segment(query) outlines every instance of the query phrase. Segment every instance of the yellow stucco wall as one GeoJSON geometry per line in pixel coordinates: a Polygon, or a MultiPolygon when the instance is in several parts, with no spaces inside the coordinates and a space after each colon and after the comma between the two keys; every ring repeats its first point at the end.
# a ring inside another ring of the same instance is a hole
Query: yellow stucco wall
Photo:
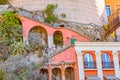
{"type": "Polygon", "coordinates": [[[113,19],[114,17],[115,19],[118,14],[119,12],[120,14],[120,0],[105,0],[105,4],[106,6],[109,5],[110,6],[111,16],[108,17],[109,22],[111,22],[113,19]]]}
{"type": "Polygon", "coordinates": [[[105,0],[105,4],[108,5],[110,5],[111,13],[111,14],[115,14],[118,10],[119,9],[120,11],[120,0],[105,0]]]}

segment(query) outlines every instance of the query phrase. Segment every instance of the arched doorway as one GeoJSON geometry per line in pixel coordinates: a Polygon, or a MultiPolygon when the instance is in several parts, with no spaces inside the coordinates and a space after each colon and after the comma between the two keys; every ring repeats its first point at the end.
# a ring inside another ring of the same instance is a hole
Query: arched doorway
{"type": "Polygon", "coordinates": [[[55,45],[58,46],[62,46],[63,44],[63,36],[61,31],[55,31],[53,35],[53,40],[55,45]]]}
{"type": "Polygon", "coordinates": [[[49,75],[48,70],[43,68],[44,69],[40,69],[40,80],[49,80],[49,75]]]}
{"type": "Polygon", "coordinates": [[[29,33],[28,40],[30,46],[33,46],[33,48],[37,49],[41,47],[46,47],[47,45],[47,32],[43,27],[37,26],[33,28],[32,28],[29,33]]]}
{"type": "Polygon", "coordinates": [[[62,80],[62,76],[61,71],[59,68],[54,68],[52,71],[52,80],[62,80]]]}
{"type": "Polygon", "coordinates": [[[65,74],[65,80],[75,80],[74,69],[70,67],[68,67],[67,69],[66,67],[65,74]]]}

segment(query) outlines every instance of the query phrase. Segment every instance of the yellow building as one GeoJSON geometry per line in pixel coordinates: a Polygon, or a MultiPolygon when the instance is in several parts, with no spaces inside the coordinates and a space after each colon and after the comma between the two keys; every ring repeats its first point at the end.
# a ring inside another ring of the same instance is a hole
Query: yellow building
{"type": "Polygon", "coordinates": [[[105,0],[106,7],[107,6],[109,6],[110,7],[111,15],[119,11],[120,7],[120,0],[105,0]]]}
{"type": "Polygon", "coordinates": [[[110,25],[109,29],[107,33],[108,35],[113,32],[113,34],[114,32],[117,37],[117,40],[115,41],[120,41],[120,0],[105,0],[106,10],[108,18],[109,23],[110,25]]]}

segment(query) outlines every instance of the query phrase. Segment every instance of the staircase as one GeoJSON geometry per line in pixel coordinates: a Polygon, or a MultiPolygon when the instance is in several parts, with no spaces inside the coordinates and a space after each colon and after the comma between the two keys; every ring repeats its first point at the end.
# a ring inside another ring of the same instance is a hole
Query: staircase
{"type": "MultiPolygon", "coordinates": [[[[64,21],[63,20],[63,24],[65,22],[64,27],[74,31],[78,33],[83,35],[84,36],[85,36],[94,41],[95,41],[96,35],[98,31],[98,30],[102,30],[100,27],[94,24],[86,24],[74,22],[64,21]]],[[[44,23],[44,16],[41,11],[34,11],[34,12],[19,8],[16,8],[11,5],[13,10],[15,10],[18,14],[26,17],[34,20],[40,22],[44,23]]],[[[54,23],[54,26],[53,27],[57,28],[61,28],[60,27],[59,23],[54,23]]],[[[47,25],[49,25],[48,23],[47,25]]]]}
{"type": "MultiPolygon", "coordinates": [[[[78,32],[78,33],[88,37],[89,38],[94,41],[97,33],[100,28],[96,25],[92,24],[84,24],[73,22],[64,21],[66,22],[65,25],[66,23],[65,27],[73,31],[78,32]]],[[[44,24],[44,17],[42,13],[43,12],[37,11],[33,11],[35,12],[28,11],[24,9],[12,7],[14,6],[10,5],[11,7],[11,9],[15,10],[18,14],[29,18],[39,22],[43,22],[44,24]]],[[[74,45],[69,44],[67,45],[65,45],[61,48],[55,49],[57,50],[49,49],[48,55],[50,55],[48,57],[50,58],[62,52],[62,51],[66,51],[64,50],[68,49],[74,45]]],[[[55,24],[56,28],[60,28],[60,25],[55,23],[56,25],[55,24]]]]}
{"type": "Polygon", "coordinates": [[[110,23],[110,27],[111,26],[106,33],[106,36],[108,36],[120,26],[120,16],[118,15],[114,18],[113,19],[110,23]]]}
{"type": "MultiPolygon", "coordinates": [[[[97,33],[98,27],[97,25],[89,24],[82,24],[74,22],[66,22],[66,24],[65,28],[67,28],[78,33],[79,34],[81,34],[89,38],[93,41],[94,41],[97,33]]],[[[42,14],[40,14],[42,13],[38,11],[36,12],[32,12],[22,9],[20,9],[16,8],[15,11],[17,11],[19,15],[21,15],[29,18],[39,22],[43,22],[44,24],[44,18],[42,14]]],[[[48,51],[47,56],[45,52],[44,55],[46,58],[44,59],[49,59],[62,52],[68,49],[73,46],[75,45],[68,44],[67,45],[63,45],[63,47],[60,47],[54,50],[52,48],[48,48],[48,51]]],[[[54,23],[57,25],[54,25],[58,27],[56,28],[60,28],[59,24],[54,23]]],[[[45,62],[47,62],[46,60],[45,62]]]]}
{"type": "Polygon", "coordinates": [[[50,52],[49,55],[50,53],[49,58],[53,57],[58,54],[68,49],[73,46],[75,46],[70,44],[65,46],[64,46],[60,49],[55,49],[57,50],[52,52],[51,50],[50,52]]]}

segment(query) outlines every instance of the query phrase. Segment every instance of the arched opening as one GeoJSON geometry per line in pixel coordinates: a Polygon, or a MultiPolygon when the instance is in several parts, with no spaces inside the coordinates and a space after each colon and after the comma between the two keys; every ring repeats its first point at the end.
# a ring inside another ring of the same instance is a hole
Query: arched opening
{"type": "Polygon", "coordinates": [[[59,68],[54,68],[52,71],[52,80],[62,80],[62,76],[61,71],[59,68]]]}
{"type": "Polygon", "coordinates": [[[109,54],[105,53],[103,54],[102,55],[102,60],[103,68],[113,68],[114,66],[113,62],[112,62],[109,54]]]}
{"type": "Polygon", "coordinates": [[[55,31],[53,35],[53,40],[55,45],[58,46],[63,46],[63,39],[62,32],[58,31],[55,31]]]}
{"type": "Polygon", "coordinates": [[[74,69],[70,67],[69,67],[65,69],[65,80],[75,80],[75,74],[74,76],[75,72],[74,74],[74,69]]]}
{"type": "Polygon", "coordinates": [[[33,28],[32,28],[29,33],[28,40],[29,44],[33,49],[38,50],[44,49],[47,45],[47,32],[43,27],[37,26],[33,28]]]}
{"type": "Polygon", "coordinates": [[[96,65],[94,61],[93,60],[93,56],[90,54],[88,53],[84,55],[84,67],[85,69],[89,69],[96,68],[96,65]]]}
{"type": "Polygon", "coordinates": [[[38,80],[49,80],[49,74],[47,69],[40,69],[40,76],[38,80]]]}

